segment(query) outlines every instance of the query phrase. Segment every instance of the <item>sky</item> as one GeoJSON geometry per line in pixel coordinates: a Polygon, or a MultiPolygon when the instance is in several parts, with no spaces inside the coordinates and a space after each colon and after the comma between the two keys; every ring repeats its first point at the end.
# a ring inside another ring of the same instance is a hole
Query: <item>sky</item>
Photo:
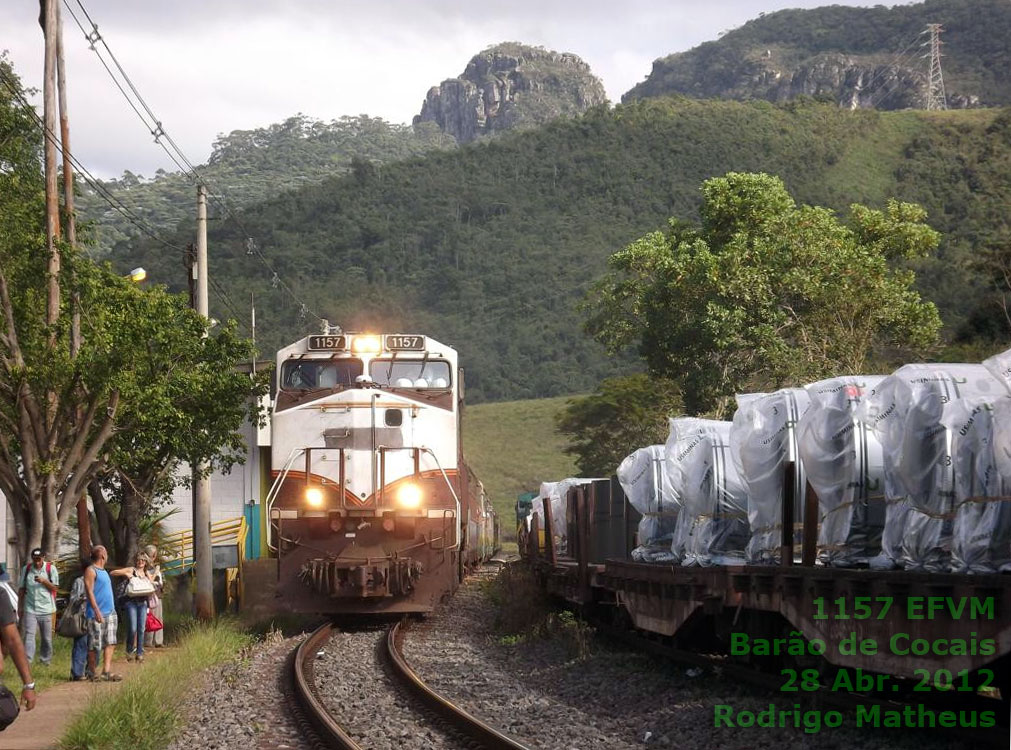
{"type": "MultiPolygon", "coordinates": [[[[477,3],[470,0],[183,0],[80,0],[105,40],[163,126],[195,165],[206,161],[216,134],[268,125],[300,112],[326,121],[345,115],[366,114],[405,124],[419,111],[428,88],[461,73],[473,54],[501,41],[516,41],[580,55],[602,81],[612,103],[649,73],[653,60],[707,41],[765,11],[829,4],[827,0],[623,0],[513,0],[501,3],[477,3]]],[[[64,5],[63,14],[72,149],[94,175],[108,179],[127,170],[150,177],[158,168],[175,169],[115,87],[64,5]]],[[[0,0],[0,51],[6,50],[25,86],[41,88],[43,51],[37,1],[0,0]]],[[[872,5],[875,0],[830,0],[833,4],[872,5]]],[[[78,0],[67,2],[89,30],[78,0]]]]}

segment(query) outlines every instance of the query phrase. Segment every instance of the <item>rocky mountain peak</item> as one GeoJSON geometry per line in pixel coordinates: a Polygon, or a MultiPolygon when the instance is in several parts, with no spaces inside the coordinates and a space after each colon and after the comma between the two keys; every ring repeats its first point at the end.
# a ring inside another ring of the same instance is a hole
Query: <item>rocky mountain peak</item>
{"type": "Polygon", "coordinates": [[[493,46],[472,57],[460,77],[448,79],[429,90],[419,115],[414,118],[414,123],[433,122],[461,143],[470,142],[482,135],[519,127],[537,125],[559,117],[574,116],[607,101],[603,85],[582,59],[575,55],[510,42],[493,46]]]}

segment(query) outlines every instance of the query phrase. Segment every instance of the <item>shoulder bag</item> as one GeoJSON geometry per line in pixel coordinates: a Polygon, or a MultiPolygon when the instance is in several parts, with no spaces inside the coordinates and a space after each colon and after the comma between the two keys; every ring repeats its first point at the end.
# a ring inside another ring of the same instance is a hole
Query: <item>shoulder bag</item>
{"type": "Polygon", "coordinates": [[[148,632],[155,632],[163,629],[164,626],[161,620],[154,615],[151,611],[147,612],[145,631],[148,632]]]}
{"type": "Polygon", "coordinates": [[[155,593],[155,585],[146,577],[142,577],[135,574],[128,579],[125,594],[127,598],[146,598],[155,593]]]}
{"type": "Polygon", "coordinates": [[[69,638],[76,638],[84,635],[88,632],[87,627],[86,607],[87,601],[86,597],[80,597],[70,601],[64,610],[57,624],[57,634],[69,638]]]}
{"type": "Polygon", "coordinates": [[[0,683],[0,731],[2,731],[15,721],[20,712],[19,699],[7,688],[0,683]]]}

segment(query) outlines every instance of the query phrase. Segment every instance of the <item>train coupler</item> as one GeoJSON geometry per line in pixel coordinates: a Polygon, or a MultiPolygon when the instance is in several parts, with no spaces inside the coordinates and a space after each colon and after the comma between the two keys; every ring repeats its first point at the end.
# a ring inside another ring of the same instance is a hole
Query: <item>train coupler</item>
{"type": "Polygon", "coordinates": [[[353,561],[342,559],[311,559],[303,564],[299,576],[303,583],[322,595],[337,598],[355,598],[401,596],[411,592],[423,569],[422,563],[406,558],[388,558],[384,560],[353,561]]]}

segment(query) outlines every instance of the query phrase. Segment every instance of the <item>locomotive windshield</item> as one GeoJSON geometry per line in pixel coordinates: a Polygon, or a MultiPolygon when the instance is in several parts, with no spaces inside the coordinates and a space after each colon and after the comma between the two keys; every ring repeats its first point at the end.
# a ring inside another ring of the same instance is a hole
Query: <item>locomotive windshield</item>
{"type": "Polygon", "coordinates": [[[293,359],[282,363],[281,386],[283,390],[309,390],[348,387],[355,385],[356,378],[364,373],[362,360],[352,358],[327,360],[319,359],[293,359]]]}
{"type": "Polygon", "coordinates": [[[452,382],[449,362],[442,360],[375,359],[370,364],[370,377],[377,385],[384,386],[420,388],[449,388],[452,382]]]}

